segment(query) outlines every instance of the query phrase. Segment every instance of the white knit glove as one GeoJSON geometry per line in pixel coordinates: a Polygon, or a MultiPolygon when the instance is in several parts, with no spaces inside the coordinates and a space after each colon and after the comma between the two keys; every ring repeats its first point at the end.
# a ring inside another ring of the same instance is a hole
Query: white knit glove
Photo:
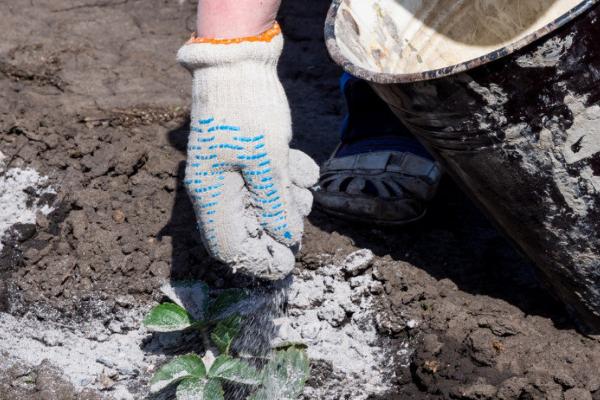
{"type": "Polygon", "coordinates": [[[213,257],[229,265],[236,271],[271,280],[279,279],[290,273],[295,263],[293,251],[299,247],[303,230],[303,217],[309,214],[312,204],[312,194],[306,189],[317,182],[319,173],[318,166],[303,152],[288,149],[291,138],[291,116],[286,96],[277,75],[277,65],[283,46],[283,40],[278,25],[261,36],[241,41],[196,39],[183,46],[178,53],[178,61],[193,73],[193,100],[185,184],[192,199],[205,246],[213,257]]]}

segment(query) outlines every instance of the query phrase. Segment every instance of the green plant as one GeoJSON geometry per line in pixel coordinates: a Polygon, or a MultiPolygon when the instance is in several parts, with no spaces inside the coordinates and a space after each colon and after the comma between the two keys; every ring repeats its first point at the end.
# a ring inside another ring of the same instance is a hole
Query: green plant
{"type": "Polygon", "coordinates": [[[247,360],[233,355],[232,345],[239,336],[245,319],[237,310],[240,303],[247,298],[247,292],[235,289],[222,291],[217,297],[210,299],[208,286],[202,282],[196,283],[184,282],[162,288],[164,292],[173,302],[163,303],[153,308],[143,321],[148,330],[155,332],[173,332],[191,329],[199,331],[204,339],[205,353],[203,357],[193,354],[176,357],[158,370],[150,381],[150,392],[158,392],[171,385],[177,385],[176,396],[178,400],[224,400],[224,384],[247,386],[252,391],[247,400],[296,400],[302,393],[306,381],[309,375],[309,362],[305,346],[290,344],[274,349],[265,366],[260,371],[247,360]]]}

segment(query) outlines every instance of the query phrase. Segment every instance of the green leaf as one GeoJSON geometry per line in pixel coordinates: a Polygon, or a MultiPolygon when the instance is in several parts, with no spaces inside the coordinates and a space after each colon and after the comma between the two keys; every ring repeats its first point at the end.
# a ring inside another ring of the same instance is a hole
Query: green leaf
{"type": "Polygon", "coordinates": [[[172,303],[164,303],[153,308],[144,320],[143,323],[150,331],[159,332],[170,332],[182,330],[189,328],[193,322],[191,315],[179,305],[172,303]]]}
{"type": "Polygon", "coordinates": [[[233,340],[240,334],[243,319],[240,315],[233,315],[219,322],[211,334],[211,338],[214,343],[222,354],[229,354],[233,340]]]}
{"type": "Polygon", "coordinates": [[[160,368],[150,381],[150,392],[155,393],[174,383],[186,378],[206,378],[206,368],[201,358],[193,354],[188,354],[190,355],[181,356],[174,359],[160,368]]]}
{"type": "Polygon", "coordinates": [[[224,400],[224,391],[220,382],[216,379],[211,379],[199,378],[193,377],[195,378],[188,378],[183,380],[179,385],[176,392],[176,396],[177,400],[224,400]]]}
{"type": "Polygon", "coordinates": [[[224,400],[224,391],[220,381],[216,379],[209,379],[205,387],[205,392],[204,390],[205,395],[204,400],[224,400]]]}
{"type": "Polygon", "coordinates": [[[211,319],[218,319],[233,306],[248,297],[247,291],[240,289],[228,289],[223,291],[218,295],[216,299],[211,302],[208,309],[208,314],[211,319]]]}
{"type": "Polygon", "coordinates": [[[176,400],[198,400],[203,399],[203,394],[204,388],[206,384],[206,379],[202,378],[196,378],[192,377],[190,378],[186,378],[177,386],[176,395],[176,400]]]}
{"type": "Polygon", "coordinates": [[[208,315],[209,293],[209,288],[207,284],[201,281],[177,281],[173,282],[169,282],[161,287],[161,291],[175,303],[188,311],[196,321],[202,321],[206,319],[208,315]]]}
{"type": "Polygon", "coordinates": [[[234,383],[249,385],[258,385],[260,382],[260,373],[252,366],[245,361],[240,359],[235,359],[229,356],[221,355],[215,360],[208,373],[209,378],[222,379],[234,383]]]}
{"type": "Polygon", "coordinates": [[[291,347],[286,350],[277,351],[272,359],[265,367],[262,372],[263,379],[262,380],[263,387],[254,396],[251,400],[276,399],[296,399],[302,394],[306,382],[310,374],[310,363],[306,351],[298,348],[291,347]]]}

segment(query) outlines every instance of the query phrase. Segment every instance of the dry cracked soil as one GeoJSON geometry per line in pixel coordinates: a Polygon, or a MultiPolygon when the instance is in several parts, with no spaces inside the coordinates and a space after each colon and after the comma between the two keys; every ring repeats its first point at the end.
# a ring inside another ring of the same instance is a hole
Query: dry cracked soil
{"type": "MultiPolygon", "coordinates": [[[[30,201],[52,204],[51,214],[38,213],[35,222],[17,224],[4,234],[0,265],[0,341],[16,340],[17,347],[30,342],[31,349],[0,347],[0,400],[39,399],[47,400],[145,398],[151,367],[128,370],[126,363],[117,367],[100,355],[90,360],[72,359],[72,363],[107,366],[95,381],[72,382],[77,365],[51,363],[54,350],[89,329],[85,345],[107,353],[120,347],[107,345],[138,331],[139,317],[131,316],[135,308],[145,310],[161,298],[158,288],[167,278],[203,279],[216,288],[234,284],[207,256],[195,232],[193,213],[182,183],[190,99],[188,73],[174,62],[175,53],[194,28],[194,4],[176,0],[34,0],[0,3],[0,148],[8,168],[32,168],[46,176],[56,193],[39,198],[30,190],[30,201]],[[28,334],[34,341],[18,342],[28,334]]],[[[409,399],[600,400],[600,341],[579,334],[565,310],[537,281],[533,267],[513,250],[448,179],[424,221],[402,229],[380,229],[347,223],[315,211],[308,219],[305,243],[298,260],[298,273],[317,271],[360,249],[370,249],[375,256],[362,272],[381,284],[373,285],[373,315],[378,333],[393,353],[408,349],[409,362],[391,365],[386,392],[362,396],[375,400],[409,399]]],[[[286,1],[279,17],[288,40],[279,70],[292,105],[295,130],[294,145],[322,162],[334,148],[344,108],[336,83],[341,70],[330,61],[324,46],[322,30],[328,1],[286,1]]],[[[327,363],[314,363],[309,386],[317,388],[335,379],[327,363]]],[[[331,395],[326,398],[354,398],[331,395]]]]}

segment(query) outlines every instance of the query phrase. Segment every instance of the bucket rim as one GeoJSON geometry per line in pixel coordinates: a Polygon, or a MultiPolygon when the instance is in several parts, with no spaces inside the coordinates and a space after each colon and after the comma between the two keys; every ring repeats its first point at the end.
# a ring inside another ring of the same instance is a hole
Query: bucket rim
{"type": "Polygon", "coordinates": [[[384,72],[375,72],[356,65],[346,58],[339,47],[335,32],[335,24],[340,6],[343,0],[333,0],[328,12],[324,32],[326,45],[332,59],[347,72],[354,76],[370,82],[383,84],[406,83],[430,80],[449,76],[464,72],[503,58],[552,33],[584,13],[600,2],[600,0],[584,0],[567,12],[546,25],[519,40],[514,42],[509,45],[481,56],[461,63],[446,67],[417,73],[401,74],[395,74],[384,72]]]}

